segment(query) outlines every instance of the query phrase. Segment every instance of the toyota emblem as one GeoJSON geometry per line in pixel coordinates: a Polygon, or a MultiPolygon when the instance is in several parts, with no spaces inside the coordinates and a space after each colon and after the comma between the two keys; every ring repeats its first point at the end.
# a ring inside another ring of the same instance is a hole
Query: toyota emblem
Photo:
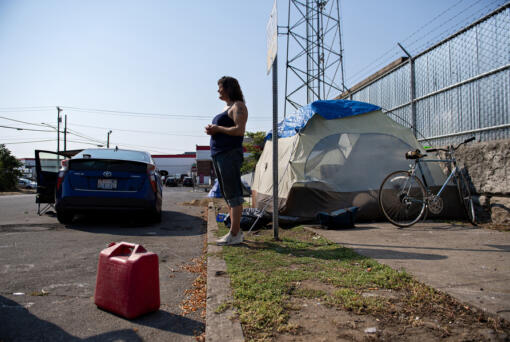
{"type": "Polygon", "coordinates": [[[104,173],[103,171],[103,176],[106,177],[111,177],[112,175],[113,174],[109,171],[105,171],[104,173]]]}

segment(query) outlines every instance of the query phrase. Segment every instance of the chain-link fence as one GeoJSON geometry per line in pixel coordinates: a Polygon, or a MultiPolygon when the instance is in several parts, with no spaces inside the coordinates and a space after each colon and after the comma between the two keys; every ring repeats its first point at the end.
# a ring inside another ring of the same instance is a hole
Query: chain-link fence
{"type": "Polygon", "coordinates": [[[437,146],[460,142],[469,136],[475,136],[482,141],[510,138],[510,2],[493,12],[428,49],[415,56],[410,56],[407,61],[348,95],[351,99],[375,104],[380,106],[396,121],[408,127],[413,127],[417,138],[437,146]]]}

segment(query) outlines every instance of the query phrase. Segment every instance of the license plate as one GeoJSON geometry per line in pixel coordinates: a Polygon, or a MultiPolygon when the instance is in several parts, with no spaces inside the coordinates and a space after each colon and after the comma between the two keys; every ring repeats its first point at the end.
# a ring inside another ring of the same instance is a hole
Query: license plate
{"type": "Polygon", "coordinates": [[[98,179],[98,181],[97,188],[100,189],[109,190],[113,190],[117,188],[117,180],[115,179],[98,179]]]}

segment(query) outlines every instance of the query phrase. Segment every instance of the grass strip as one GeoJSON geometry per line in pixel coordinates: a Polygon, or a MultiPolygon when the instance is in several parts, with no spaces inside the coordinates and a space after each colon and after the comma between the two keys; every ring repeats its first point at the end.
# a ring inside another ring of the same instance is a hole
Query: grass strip
{"type": "MultiPolygon", "coordinates": [[[[250,235],[243,244],[235,246],[225,246],[222,253],[227,265],[233,291],[233,302],[224,305],[236,307],[247,341],[269,341],[279,334],[300,331],[298,327],[288,321],[292,310],[300,310],[294,299],[313,299],[338,310],[344,310],[356,315],[370,315],[380,323],[392,323],[397,331],[397,337],[408,329],[423,324],[422,317],[434,323],[433,329],[437,337],[450,336],[456,332],[452,325],[455,321],[461,331],[474,327],[481,329],[489,328],[498,331],[508,331],[509,327],[507,322],[491,318],[457,301],[448,295],[416,281],[407,272],[395,270],[374,260],[356,253],[351,249],[343,247],[299,226],[288,230],[280,230],[280,241],[274,241],[272,231],[261,231],[256,235],[250,235]]],[[[218,237],[229,231],[223,224],[219,224],[218,237]]]]}
{"type": "MultiPolygon", "coordinates": [[[[281,230],[280,241],[274,241],[270,231],[263,231],[257,235],[251,235],[248,241],[239,246],[224,246],[223,254],[231,280],[234,298],[234,305],[238,310],[243,328],[249,340],[264,340],[274,332],[279,331],[286,325],[291,307],[290,296],[323,299],[325,303],[358,313],[375,313],[381,311],[387,300],[380,297],[363,297],[362,292],[377,289],[387,289],[398,290],[409,286],[412,279],[406,272],[396,271],[373,260],[357,254],[352,250],[333,243],[300,227],[287,230],[281,230]],[[302,288],[298,286],[305,280],[319,281],[336,289],[329,293],[322,290],[302,288]]],[[[228,230],[220,224],[219,235],[227,234],[228,230]]]]}

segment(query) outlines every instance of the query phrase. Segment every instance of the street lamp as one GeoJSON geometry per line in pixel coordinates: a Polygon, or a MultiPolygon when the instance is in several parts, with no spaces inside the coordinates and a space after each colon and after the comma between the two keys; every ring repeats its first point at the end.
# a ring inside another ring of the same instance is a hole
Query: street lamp
{"type": "Polygon", "coordinates": [[[112,130],[110,130],[107,134],[107,148],[109,148],[109,141],[110,135],[112,132],[112,130]]]}

